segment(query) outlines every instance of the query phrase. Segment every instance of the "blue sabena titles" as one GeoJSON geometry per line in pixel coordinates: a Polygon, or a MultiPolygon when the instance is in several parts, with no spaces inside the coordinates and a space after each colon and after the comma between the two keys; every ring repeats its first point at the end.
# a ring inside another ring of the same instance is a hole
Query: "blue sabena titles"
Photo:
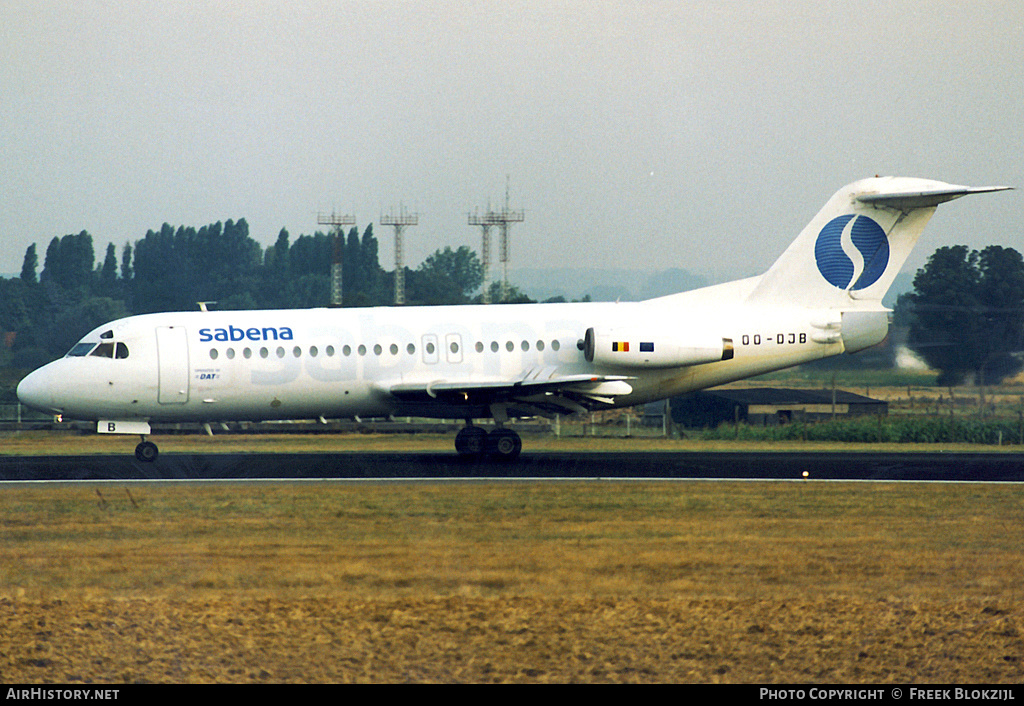
{"type": "Polygon", "coordinates": [[[290,327],[258,327],[238,328],[230,325],[226,328],[203,328],[199,330],[200,342],[207,342],[212,341],[235,342],[246,340],[252,341],[293,340],[293,333],[290,327]]]}
{"type": "Polygon", "coordinates": [[[889,243],[883,228],[870,217],[857,214],[847,214],[834,218],[825,225],[819,233],[814,248],[815,259],[819,271],[829,283],[840,289],[862,290],[874,284],[884,273],[889,261],[889,243]],[[856,252],[850,252],[851,245],[856,252]],[[844,240],[847,246],[844,250],[844,240]]]}

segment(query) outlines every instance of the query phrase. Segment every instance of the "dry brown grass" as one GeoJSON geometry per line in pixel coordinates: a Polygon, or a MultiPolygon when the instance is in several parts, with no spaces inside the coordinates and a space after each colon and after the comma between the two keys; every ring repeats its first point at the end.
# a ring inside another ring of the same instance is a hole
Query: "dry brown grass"
{"type": "Polygon", "coordinates": [[[1009,485],[816,483],[479,482],[471,483],[336,483],[169,485],[80,484],[6,487],[0,495],[0,682],[261,681],[463,681],[1018,682],[1021,678],[1024,556],[1019,530],[1024,519],[1024,489],[1009,485]]]}

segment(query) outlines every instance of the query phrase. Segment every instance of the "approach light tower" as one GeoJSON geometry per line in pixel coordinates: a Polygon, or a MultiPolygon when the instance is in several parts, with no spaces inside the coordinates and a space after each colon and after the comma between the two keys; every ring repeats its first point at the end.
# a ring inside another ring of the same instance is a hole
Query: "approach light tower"
{"type": "Polygon", "coordinates": [[[403,248],[403,232],[406,227],[418,225],[418,214],[410,214],[405,211],[404,207],[400,207],[399,214],[382,215],[380,221],[381,225],[389,225],[393,227],[395,232],[395,305],[401,305],[405,303],[405,286],[403,248]]]}
{"type": "Polygon", "coordinates": [[[497,223],[492,218],[493,214],[488,205],[488,209],[482,216],[475,212],[468,214],[468,224],[472,226],[480,226],[482,230],[482,238],[481,259],[483,280],[482,295],[482,303],[491,304],[490,291],[490,228],[497,223]]]}
{"type": "MultiPolygon", "coordinates": [[[[509,284],[508,279],[508,263],[510,259],[510,236],[509,232],[511,223],[524,222],[524,213],[522,209],[512,210],[509,205],[509,190],[507,178],[506,182],[505,205],[501,211],[488,211],[485,218],[490,224],[499,226],[499,259],[502,263],[503,273],[501,292],[501,302],[507,301],[509,284]]],[[[485,282],[485,286],[489,286],[489,282],[485,282]]]]}
{"type": "Polygon", "coordinates": [[[355,217],[351,215],[340,215],[333,212],[328,216],[318,213],[317,223],[321,225],[332,225],[331,296],[330,307],[339,307],[343,306],[343,290],[342,269],[344,246],[344,236],[343,227],[355,225],[355,217]]]}

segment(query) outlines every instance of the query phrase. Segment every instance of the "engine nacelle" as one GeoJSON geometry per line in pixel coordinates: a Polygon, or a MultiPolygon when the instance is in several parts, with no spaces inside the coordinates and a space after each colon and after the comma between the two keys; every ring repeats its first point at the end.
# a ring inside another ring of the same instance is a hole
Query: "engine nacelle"
{"type": "Polygon", "coordinates": [[[680,335],[654,333],[649,330],[644,331],[621,329],[598,330],[588,327],[583,342],[584,358],[589,362],[607,366],[664,368],[688,366],[715,362],[732,359],[734,353],[732,340],[709,334],[691,333],[680,335]]]}

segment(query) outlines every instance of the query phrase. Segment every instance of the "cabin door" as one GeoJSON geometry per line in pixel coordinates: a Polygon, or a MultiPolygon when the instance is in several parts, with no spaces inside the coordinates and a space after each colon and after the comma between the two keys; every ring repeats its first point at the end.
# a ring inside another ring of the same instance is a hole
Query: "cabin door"
{"type": "Polygon", "coordinates": [[[156,327],[159,378],[158,401],[162,404],[183,404],[188,403],[190,378],[189,373],[188,346],[185,328],[178,326],[156,327]]]}

